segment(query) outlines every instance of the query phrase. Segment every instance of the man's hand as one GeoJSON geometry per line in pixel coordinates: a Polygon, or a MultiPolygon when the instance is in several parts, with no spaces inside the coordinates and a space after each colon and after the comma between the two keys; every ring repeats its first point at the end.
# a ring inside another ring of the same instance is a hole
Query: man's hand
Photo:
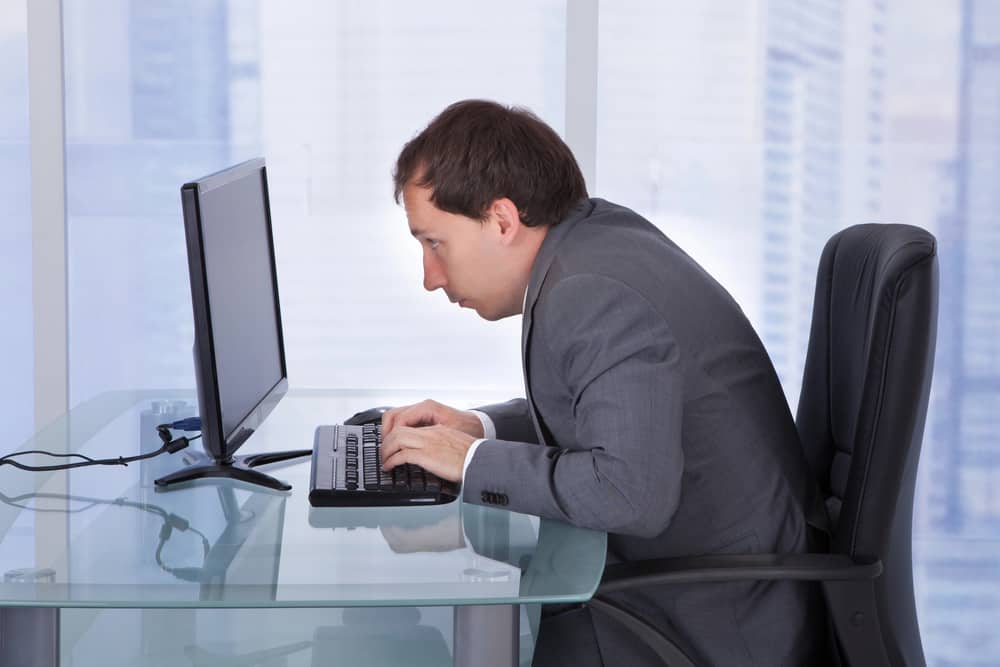
{"type": "Polygon", "coordinates": [[[382,418],[382,427],[383,437],[389,434],[398,426],[416,427],[438,425],[445,426],[462,432],[477,438],[484,437],[482,423],[477,416],[466,411],[459,410],[428,399],[412,405],[395,408],[386,412],[382,418]]]}
{"type": "Polygon", "coordinates": [[[396,425],[387,435],[383,425],[383,439],[381,450],[383,471],[405,463],[415,464],[443,479],[455,482],[461,481],[466,452],[477,438],[467,433],[440,424],[435,426],[415,427],[396,425]]]}

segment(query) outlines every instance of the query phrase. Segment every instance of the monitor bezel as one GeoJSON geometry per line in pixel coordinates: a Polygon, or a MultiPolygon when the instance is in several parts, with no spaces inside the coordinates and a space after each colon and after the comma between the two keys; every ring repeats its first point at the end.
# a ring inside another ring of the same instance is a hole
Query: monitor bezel
{"type": "Polygon", "coordinates": [[[202,431],[202,448],[219,462],[230,462],[234,454],[262,423],[289,389],[274,247],[274,242],[265,159],[255,158],[185,184],[181,189],[195,330],[193,352],[202,431]],[[200,196],[218,188],[254,175],[261,179],[268,239],[269,267],[276,320],[280,365],[280,378],[261,398],[228,435],[223,432],[214,336],[203,240],[200,196]]]}

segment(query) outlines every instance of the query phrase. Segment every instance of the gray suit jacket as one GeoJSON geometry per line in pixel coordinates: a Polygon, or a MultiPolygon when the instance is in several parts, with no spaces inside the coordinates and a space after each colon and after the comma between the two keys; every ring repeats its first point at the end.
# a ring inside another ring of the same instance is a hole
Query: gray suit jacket
{"type": "MultiPolygon", "coordinates": [[[[465,474],[463,496],[466,502],[501,504],[514,511],[555,518],[609,532],[608,563],[663,557],[718,553],[791,552],[808,549],[804,509],[815,490],[785,398],[764,347],[735,301],[711,276],[649,222],[627,209],[599,199],[583,201],[564,221],[549,230],[532,269],[523,320],[522,347],[526,398],[483,408],[497,426],[497,439],[481,443],[465,474]]],[[[808,583],[743,583],[661,587],[621,596],[622,603],[669,633],[695,658],[713,665],[814,664],[826,646],[822,604],[808,583]]],[[[594,614],[595,629],[605,664],[642,664],[645,660],[634,638],[610,620],[594,614]]]]}

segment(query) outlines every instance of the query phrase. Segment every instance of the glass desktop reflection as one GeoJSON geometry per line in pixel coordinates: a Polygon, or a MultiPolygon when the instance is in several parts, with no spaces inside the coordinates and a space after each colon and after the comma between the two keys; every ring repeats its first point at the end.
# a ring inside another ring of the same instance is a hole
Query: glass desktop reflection
{"type": "MultiPolygon", "coordinates": [[[[74,536],[73,549],[100,554],[117,541],[107,538],[122,527],[139,524],[140,530],[133,535],[141,548],[135,551],[119,548],[114,557],[74,559],[73,581],[97,582],[102,580],[108,566],[119,572],[123,562],[133,560],[144,572],[144,580],[162,579],[152,573],[153,566],[172,579],[199,585],[199,600],[237,600],[251,588],[253,599],[276,599],[286,496],[273,493],[250,493],[241,503],[233,484],[223,483],[213,485],[217,503],[201,503],[196,518],[188,518],[176,506],[129,499],[129,495],[111,498],[39,492],[10,496],[0,493],[0,503],[30,513],[75,515],[97,511],[101,515],[89,523],[87,530],[74,536]]],[[[70,577],[59,577],[55,567],[12,569],[4,573],[4,584],[45,583],[52,584],[70,577]]]]}

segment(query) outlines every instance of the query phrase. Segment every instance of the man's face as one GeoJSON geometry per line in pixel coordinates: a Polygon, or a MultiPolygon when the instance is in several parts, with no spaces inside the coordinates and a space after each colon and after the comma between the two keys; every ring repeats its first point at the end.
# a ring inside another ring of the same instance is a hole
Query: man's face
{"type": "Polygon", "coordinates": [[[499,225],[488,217],[486,222],[439,210],[430,200],[431,189],[407,184],[402,194],[411,234],[421,243],[423,256],[424,288],[430,291],[442,288],[449,299],[463,307],[473,308],[484,319],[495,320],[520,312],[521,305],[516,276],[510,275],[509,247],[502,242],[499,225]]]}

